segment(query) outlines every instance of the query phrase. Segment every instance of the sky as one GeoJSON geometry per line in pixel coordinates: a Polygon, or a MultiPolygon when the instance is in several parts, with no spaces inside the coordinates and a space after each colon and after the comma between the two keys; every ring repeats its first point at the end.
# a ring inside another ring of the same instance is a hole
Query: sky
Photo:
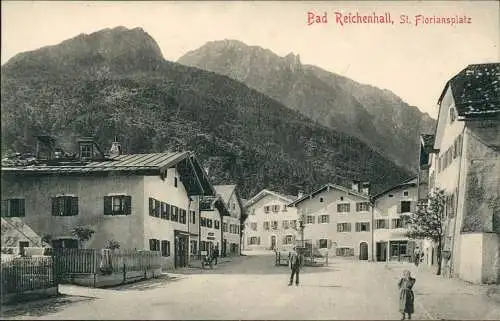
{"type": "Polygon", "coordinates": [[[88,34],[102,29],[123,26],[130,28],[141,27],[158,42],[165,59],[175,61],[184,54],[214,40],[233,39],[268,49],[283,57],[290,53],[299,54],[302,64],[311,64],[363,83],[390,90],[407,102],[433,117],[437,117],[437,100],[447,81],[470,63],[500,62],[500,24],[498,3],[494,1],[458,1],[430,2],[394,1],[388,2],[366,1],[352,2],[328,1],[312,2],[254,1],[232,2],[160,1],[123,2],[2,1],[1,60],[2,65],[18,53],[56,44],[83,33],[88,34]],[[339,24],[336,13],[346,16],[353,15],[382,15],[389,13],[394,24],[339,24]],[[431,23],[415,25],[415,15],[456,18],[466,16],[465,23],[452,25],[431,23]],[[308,24],[308,12],[326,17],[326,23],[308,24]],[[400,23],[400,15],[407,15],[409,23],[400,23]]]}

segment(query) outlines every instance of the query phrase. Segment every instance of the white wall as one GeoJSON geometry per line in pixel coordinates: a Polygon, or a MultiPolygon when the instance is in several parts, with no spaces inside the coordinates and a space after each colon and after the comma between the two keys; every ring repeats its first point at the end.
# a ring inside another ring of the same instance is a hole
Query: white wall
{"type": "MultiPolygon", "coordinates": [[[[175,168],[169,168],[164,182],[159,176],[148,176],[144,177],[144,231],[144,248],[149,249],[149,239],[153,239],[166,240],[170,241],[170,256],[163,259],[163,268],[170,268],[174,267],[174,230],[188,231],[188,225],[155,217],[149,215],[149,197],[178,207],[188,211],[189,205],[189,199],[185,188],[181,181],[178,173],[175,168]],[[174,180],[177,176],[177,187],[174,186],[174,180]]],[[[187,222],[188,217],[185,218],[187,222]]]]}
{"type": "Polygon", "coordinates": [[[285,235],[296,235],[298,232],[290,228],[286,230],[283,229],[283,220],[297,220],[297,209],[288,206],[286,212],[281,210],[289,203],[286,201],[273,195],[268,194],[247,208],[248,216],[245,223],[243,242],[243,248],[247,250],[252,249],[268,249],[271,245],[271,236],[275,234],[278,248],[282,245],[282,240],[285,235]],[[278,229],[274,230],[264,231],[263,224],[266,221],[278,221],[278,229]],[[279,205],[280,209],[277,213],[271,212],[267,214],[263,211],[265,206],[271,206],[274,205],[279,205]],[[261,241],[260,245],[249,245],[248,241],[252,236],[260,237],[261,241]],[[257,230],[253,231],[251,228],[251,223],[257,223],[257,230]]]}

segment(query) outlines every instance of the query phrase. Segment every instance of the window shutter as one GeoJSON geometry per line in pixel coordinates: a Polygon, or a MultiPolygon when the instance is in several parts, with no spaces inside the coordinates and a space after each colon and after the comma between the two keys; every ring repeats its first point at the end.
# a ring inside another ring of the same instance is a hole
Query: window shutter
{"type": "Polygon", "coordinates": [[[9,216],[8,209],[8,204],[9,200],[2,200],[1,205],[1,216],[3,217],[7,217],[9,216]]]}
{"type": "Polygon", "coordinates": [[[283,244],[287,244],[286,240],[286,236],[283,236],[282,243],[283,244]]]}
{"type": "Polygon", "coordinates": [[[315,221],[316,217],[314,216],[312,216],[312,224],[315,224],[315,221]]]}
{"type": "Polygon", "coordinates": [[[78,202],[79,198],[77,197],[72,197],[70,198],[71,206],[71,212],[70,212],[72,216],[74,216],[78,215],[78,210],[79,210],[78,206],[78,202]]]}
{"type": "Polygon", "coordinates": [[[52,216],[58,216],[58,208],[57,203],[58,205],[58,199],[56,197],[52,197],[51,199],[52,205],[52,216]]]}
{"type": "Polygon", "coordinates": [[[149,239],[149,243],[150,251],[154,251],[154,241],[153,239],[149,239]]]}
{"type": "Polygon", "coordinates": [[[153,198],[149,198],[149,214],[150,216],[154,216],[154,200],[153,198]]]}
{"type": "Polygon", "coordinates": [[[19,199],[19,216],[21,217],[25,217],[25,199],[19,199]]]}
{"type": "Polygon", "coordinates": [[[131,196],[127,196],[129,195],[125,196],[124,195],[123,199],[125,203],[124,205],[125,209],[125,215],[131,215],[131,196]]]}
{"type": "Polygon", "coordinates": [[[401,202],[399,202],[397,206],[397,213],[401,213],[401,202]]]}
{"type": "Polygon", "coordinates": [[[319,248],[320,246],[320,240],[316,240],[316,247],[319,248]]]}
{"type": "MultiPolygon", "coordinates": [[[[161,214],[160,216],[163,220],[165,217],[165,211],[166,213],[165,209],[166,205],[164,202],[161,202],[160,206],[160,210],[161,214]]],[[[165,241],[160,241],[163,242],[165,241]]]]}
{"type": "Polygon", "coordinates": [[[259,246],[260,244],[260,237],[257,238],[258,244],[259,246]]]}
{"type": "Polygon", "coordinates": [[[170,213],[171,215],[170,205],[167,203],[165,203],[166,209],[165,208],[166,212],[165,217],[167,220],[170,220],[170,213]]]}
{"type": "Polygon", "coordinates": [[[154,216],[156,217],[160,217],[161,206],[161,202],[159,200],[155,200],[154,205],[154,216]]]}
{"type": "Polygon", "coordinates": [[[331,249],[332,245],[332,242],[329,238],[327,241],[327,245],[328,249],[331,249]]]}
{"type": "Polygon", "coordinates": [[[112,197],[110,196],[104,196],[104,215],[111,215],[112,213],[112,197]]]}

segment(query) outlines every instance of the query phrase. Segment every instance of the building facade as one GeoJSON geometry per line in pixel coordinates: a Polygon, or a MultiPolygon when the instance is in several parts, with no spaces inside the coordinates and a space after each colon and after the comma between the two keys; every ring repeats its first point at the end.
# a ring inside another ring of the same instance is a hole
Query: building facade
{"type": "Polygon", "coordinates": [[[373,252],[375,256],[375,261],[413,261],[415,249],[417,247],[421,248],[420,242],[408,239],[405,235],[407,231],[408,218],[416,209],[418,197],[417,178],[412,179],[395,186],[373,197],[373,252]]]}
{"type": "Polygon", "coordinates": [[[216,192],[220,196],[229,212],[229,215],[223,217],[222,228],[223,235],[221,251],[221,256],[234,256],[240,254],[241,244],[241,221],[244,209],[242,201],[239,195],[238,190],[236,185],[214,185],[216,192]]]}
{"type": "Polygon", "coordinates": [[[372,253],[372,231],[371,208],[369,196],[369,184],[365,183],[360,189],[360,183],[354,182],[351,189],[333,184],[327,184],[309,194],[303,196],[288,205],[297,209],[298,216],[304,223],[303,237],[305,242],[324,255],[334,256],[353,257],[363,260],[370,260],[372,253]]]}
{"type": "Polygon", "coordinates": [[[163,258],[163,269],[186,266],[189,255],[189,233],[188,216],[196,216],[198,211],[197,195],[216,195],[214,190],[193,153],[189,152],[106,156],[100,153],[97,145],[90,141],[79,142],[79,153],[75,158],[67,159],[56,158],[48,159],[39,159],[37,165],[28,166],[16,164],[2,165],[2,223],[20,220],[39,236],[48,239],[53,247],[74,248],[78,247],[97,248],[105,248],[107,241],[113,240],[119,242],[120,248],[129,249],[160,251],[163,258]],[[87,242],[81,243],[73,234],[74,227],[88,227],[95,232],[87,242]],[[96,150],[98,155],[84,152],[96,150]]]}
{"type": "Polygon", "coordinates": [[[225,204],[221,197],[218,195],[214,197],[205,197],[201,199],[200,206],[201,210],[200,227],[200,251],[204,251],[207,255],[212,255],[214,251],[217,251],[219,256],[221,255],[221,250],[223,237],[222,224],[224,217],[228,217],[229,213],[225,204]]]}
{"type": "Polygon", "coordinates": [[[292,246],[298,238],[297,221],[298,217],[296,208],[291,208],[287,206],[296,197],[282,195],[275,192],[264,189],[248,201],[245,205],[245,210],[248,214],[243,235],[243,250],[269,250],[278,249],[285,246],[292,246]]]}
{"type": "Polygon", "coordinates": [[[499,267],[500,231],[500,104],[498,97],[500,86],[498,79],[500,72],[500,64],[470,65],[448,81],[438,102],[439,108],[438,124],[434,133],[433,153],[430,159],[429,172],[429,189],[442,189],[446,194],[446,204],[445,213],[446,217],[442,265],[444,275],[455,276],[474,283],[498,283],[500,279],[499,267]]]}

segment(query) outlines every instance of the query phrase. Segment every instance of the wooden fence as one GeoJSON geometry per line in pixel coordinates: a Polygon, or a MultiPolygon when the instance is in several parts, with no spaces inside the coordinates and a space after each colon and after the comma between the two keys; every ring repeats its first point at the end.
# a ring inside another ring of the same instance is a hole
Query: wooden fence
{"type": "Polygon", "coordinates": [[[52,288],[57,286],[57,281],[54,275],[54,262],[52,257],[23,257],[19,258],[15,258],[9,261],[2,262],[1,267],[1,295],[14,294],[21,295],[26,292],[36,290],[52,288]]]}
{"type": "Polygon", "coordinates": [[[161,268],[161,259],[160,252],[129,250],[116,250],[110,251],[111,265],[103,264],[103,255],[101,250],[97,249],[54,249],[54,256],[57,275],[62,278],[81,275],[99,274],[103,273],[103,268],[109,273],[121,273],[124,271],[144,271],[161,268]]]}

